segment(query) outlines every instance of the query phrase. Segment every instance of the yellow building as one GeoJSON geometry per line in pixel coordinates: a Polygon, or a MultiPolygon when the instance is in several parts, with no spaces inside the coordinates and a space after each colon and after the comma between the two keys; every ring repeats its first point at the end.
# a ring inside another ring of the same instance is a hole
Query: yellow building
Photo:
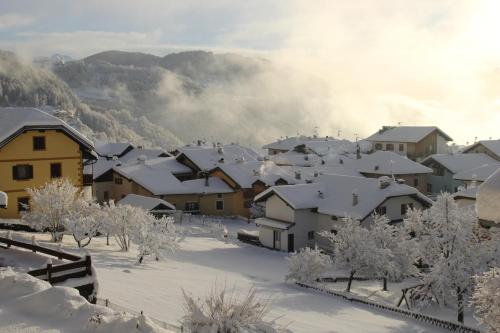
{"type": "Polygon", "coordinates": [[[74,185],[83,188],[92,185],[92,175],[84,175],[84,162],[89,163],[96,159],[92,143],[76,130],[63,121],[36,108],[27,108],[9,107],[0,109],[0,189],[7,194],[9,204],[6,209],[0,210],[0,218],[19,218],[25,204],[29,204],[29,197],[25,189],[41,186],[55,178],[68,178],[74,185]]]}

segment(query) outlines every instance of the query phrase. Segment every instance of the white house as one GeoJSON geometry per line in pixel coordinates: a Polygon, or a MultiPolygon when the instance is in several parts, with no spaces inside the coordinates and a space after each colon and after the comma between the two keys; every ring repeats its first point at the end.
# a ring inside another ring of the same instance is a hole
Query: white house
{"type": "Polygon", "coordinates": [[[370,224],[374,212],[385,215],[394,223],[401,222],[409,207],[420,208],[431,206],[432,201],[413,187],[398,183],[387,177],[382,177],[378,179],[337,175],[323,175],[314,183],[293,185],[277,186],[270,188],[256,197],[255,202],[265,202],[266,216],[255,220],[259,228],[259,239],[264,246],[283,251],[293,251],[303,247],[316,245],[325,247],[328,245],[316,234],[320,231],[327,230],[335,233],[345,217],[351,217],[359,220],[364,224],[370,224]]]}
{"type": "Polygon", "coordinates": [[[453,139],[436,126],[383,126],[380,130],[366,139],[371,143],[375,151],[380,150],[393,151],[399,154],[404,155],[413,160],[419,161],[428,156],[434,154],[448,153],[447,142],[453,139]]]}

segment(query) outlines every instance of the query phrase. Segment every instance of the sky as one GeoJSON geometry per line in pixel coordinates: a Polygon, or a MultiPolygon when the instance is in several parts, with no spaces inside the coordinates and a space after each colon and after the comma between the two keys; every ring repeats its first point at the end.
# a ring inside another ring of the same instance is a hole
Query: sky
{"type": "Polygon", "coordinates": [[[384,125],[438,125],[459,144],[471,143],[476,139],[500,138],[500,20],[496,17],[500,10],[500,0],[379,0],[375,1],[349,0],[257,0],[250,1],[224,0],[197,1],[191,0],[88,0],[84,1],[44,0],[0,0],[0,48],[14,51],[26,58],[57,53],[79,58],[101,51],[112,49],[148,52],[160,55],[181,50],[202,49],[218,52],[233,52],[266,57],[301,72],[310,73],[326,81],[328,92],[317,105],[318,110],[311,110],[311,116],[323,135],[341,132],[348,138],[367,135],[384,125]]]}

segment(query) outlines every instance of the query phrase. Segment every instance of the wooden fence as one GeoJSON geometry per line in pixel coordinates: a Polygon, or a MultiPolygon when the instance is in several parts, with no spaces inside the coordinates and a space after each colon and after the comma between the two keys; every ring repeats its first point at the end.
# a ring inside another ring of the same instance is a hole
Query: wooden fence
{"type": "MultiPolygon", "coordinates": [[[[9,248],[13,246],[52,256],[61,260],[65,259],[72,262],[54,265],[49,261],[45,267],[27,272],[27,274],[48,282],[52,285],[65,282],[66,280],[78,278],[84,278],[88,276],[92,276],[92,264],[90,255],[82,257],[62,251],[20,241],[10,239],[4,237],[0,237],[0,243],[5,244],[4,248],[9,248]]],[[[91,280],[86,282],[84,281],[79,285],[75,287],[81,295],[94,304],[96,295],[94,283],[91,280]]]]}
{"type": "Polygon", "coordinates": [[[381,304],[354,296],[349,294],[334,291],[298,282],[296,282],[296,285],[324,293],[341,298],[348,301],[373,307],[386,311],[394,313],[406,318],[409,318],[426,323],[437,327],[446,329],[452,332],[465,333],[481,333],[480,330],[457,323],[437,318],[423,314],[387,305],[381,304]]]}

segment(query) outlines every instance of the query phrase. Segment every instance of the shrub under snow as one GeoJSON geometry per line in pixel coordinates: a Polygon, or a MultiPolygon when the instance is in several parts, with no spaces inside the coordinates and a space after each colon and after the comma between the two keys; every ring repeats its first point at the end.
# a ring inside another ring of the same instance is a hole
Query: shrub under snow
{"type": "Polygon", "coordinates": [[[494,268],[481,275],[476,277],[477,286],[472,297],[472,301],[476,308],[476,315],[480,321],[482,323],[488,327],[492,333],[500,333],[500,268],[494,268]]]}
{"type": "Polygon", "coordinates": [[[323,276],[325,272],[332,268],[332,261],[329,255],[323,254],[317,247],[313,249],[306,247],[295,253],[290,254],[287,258],[289,272],[286,276],[286,280],[289,280],[306,283],[313,283],[323,276]]]}
{"type": "Polygon", "coordinates": [[[138,262],[141,263],[146,255],[154,255],[155,259],[158,260],[168,253],[174,253],[177,247],[176,231],[173,218],[171,217],[162,217],[161,219],[157,219],[153,216],[147,213],[143,222],[144,223],[137,224],[133,229],[131,236],[132,241],[138,245],[138,262]]]}
{"type": "Polygon", "coordinates": [[[244,332],[251,333],[255,332],[268,333],[272,333],[280,331],[279,329],[274,327],[274,322],[268,323],[264,321],[264,316],[268,314],[269,310],[268,303],[258,300],[256,296],[256,292],[254,288],[250,289],[246,295],[238,295],[234,291],[230,291],[225,287],[221,289],[214,287],[210,294],[204,299],[195,299],[183,290],[185,311],[185,315],[183,318],[183,327],[187,332],[194,333],[239,333],[244,332]]]}

